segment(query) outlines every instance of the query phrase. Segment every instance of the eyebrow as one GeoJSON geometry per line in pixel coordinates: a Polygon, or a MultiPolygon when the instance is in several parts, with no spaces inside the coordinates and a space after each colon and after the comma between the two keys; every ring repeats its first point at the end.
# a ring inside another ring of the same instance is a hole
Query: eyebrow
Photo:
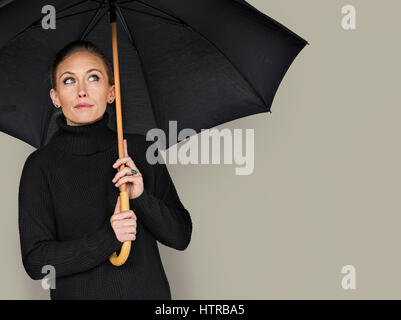
{"type": "MultiPolygon", "coordinates": [[[[97,71],[101,73],[102,74],[103,74],[101,70],[94,68],[87,70],[86,73],[89,73],[93,71],[97,71]]],[[[61,78],[64,74],[68,73],[69,74],[75,75],[73,72],[68,71],[64,72],[63,74],[61,74],[59,78],[61,78]]]]}

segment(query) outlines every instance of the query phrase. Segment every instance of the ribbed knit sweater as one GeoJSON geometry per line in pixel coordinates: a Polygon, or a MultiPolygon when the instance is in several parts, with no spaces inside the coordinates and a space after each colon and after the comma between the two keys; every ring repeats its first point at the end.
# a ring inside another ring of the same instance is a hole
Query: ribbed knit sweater
{"type": "Polygon", "coordinates": [[[146,158],[146,149],[151,144],[144,136],[135,134],[126,134],[128,153],[141,173],[144,183],[144,192],[138,197],[130,200],[130,208],[137,215],[137,228],[136,239],[132,241],[130,254],[125,264],[119,267],[112,265],[108,259],[113,252],[119,253],[122,243],[116,237],[109,220],[113,214],[119,191],[112,181],[117,171],[112,165],[118,158],[117,134],[108,127],[109,115],[107,110],[101,119],[88,125],[74,126],[67,125],[64,114],[57,115],[57,124],[59,129],[47,145],[34,151],[27,157],[21,176],[19,190],[19,226],[21,253],[23,266],[30,277],[37,280],[46,276],[48,269],[42,273],[42,268],[47,265],[53,266],[56,273],[55,289],[50,289],[50,299],[171,299],[170,287],[161,260],[156,240],[169,247],[179,250],[186,249],[191,239],[192,223],[189,213],[182,204],[166,167],[165,163],[149,164],[146,158]]]}

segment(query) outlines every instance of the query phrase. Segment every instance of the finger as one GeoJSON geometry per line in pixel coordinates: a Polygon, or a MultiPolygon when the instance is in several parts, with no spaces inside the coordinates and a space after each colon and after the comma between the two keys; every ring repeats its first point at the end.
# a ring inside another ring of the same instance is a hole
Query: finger
{"type": "Polygon", "coordinates": [[[134,185],[139,185],[141,184],[143,179],[142,178],[141,176],[125,176],[121,178],[115,183],[116,188],[117,186],[118,188],[121,184],[128,183],[132,183],[134,185]]]}
{"type": "Polygon", "coordinates": [[[131,227],[136,226],[136,219],[133,218],[135,217],[130,217],[128,218],[119,220],[115,220],[114,223],[114,227],[120,228],[123,227],[131,227]]]}
{"type": "Polygon", "coordinates": [[[118,220],[114,221],[114,227],[118,228],[125,227],[136,226],[136,219],[133,219],[129,218],[131,219],[126,219],[118,220]]]}
{"type": "MultiPolygon", "coordinates": [[[[112,181],[114,183],[116,183],[120,178],[124,176],[128,176],[132,175],[131,170],[133,170],[129,167],[125,167],[125,168],[117,172],[112,181]]],[[[140,176],[140,174],[138,173],[136,173],[135,176],[140,176]]]]}
{"type": "Polygon", "coordinates": [[[114,214],[119,213],[121,209],[120,208],[120,196],[118,196],[114,211],[114,214]]]}
{"type": "Polygon", "coordinates": [[[122,165],[120,164],[125,164],[127,166],[132,168],[130,169],[134,169],[138,171],[139,171],[136,166],[132,158],[128,156],[126,157],[120,158],[116,160],[117,161],[113,164],[113,168],[117,168],[122,165]]]}
{"type": "Polygon", "coordinates": [[[120,238],[124,239],[122,240],[125,241],[134,241],[136,238],[136,234],[128,233],[124,233],[126,234],[122,234],[120,238]]]}
{"type": "Polygon", "coordinates": [[[135,241],[136,239],[136,235],[134,234],[128,234],[128,240],[135,241]]]}
{"type": "Polygon", "coordinates": [[[133,168],[131,169],[136,169],[138,172],[136,165],[131,157],[127,156],[127,157],[120,158],[116,160],[116,161],[113,165],[114,168],[117,168],[123,164],[125,164],[127,166],[133,168]]]}
{"type": "Polygon", "coordinates": [[[116,174],[112,181],[117,186],[116,184],[123,178],[126,177],[137,179],[138,178],[142,179],[142,174],[138,172],[136,174],[132,174],[130,168],[123,168],[125,169],[121,170],[121,174],[120,172],[116,174]]]}
{"type": "Polygon", "coordinates": [[[122,227],[117,229],[118,233],[123,234],[121,235],[126,234],[134,234],[135,236],[136,232],[136,229],[131,227],[122,227]]]}
{"type": "Polygon", "coordinates": [[[127,167],[126,167],[123,169],[118,171],[112,181],[114,183],[118,181],[118,179],[119,179],[123,176],[127,175],[131,175],[131,168],[127,167]]]}
{"type": "Polygon", "coordinates": [[[134,211],[130,210],[128,211],[124,211],[116,214],[112,216],[112,221],[122,220],[127,218],[131,218],[136,220],[136,215],[132,212],[134,211]]]}
{"type": "Polygon", "coordinates": [[[117,213],[113,216],[117,219],[114,220],[129,220],[131,219],[136,220],[136,216],[133,210],[126,210],[128,211],[119,212],[121,213],[117,213]]]}
{"type": "Polygon", "coordinates": [[[120,226],[118,227],[127,226],[136,226],[137,222],[136,217],[131,216],[124,219],[114,221],[115,226],[120,226]]]}
{"type": "Polygon", "coordinates": [[[116,228],[116,233],[119,235],[124,237],[125,236],[129,234],[130,235],[136,235],[136,229],[131,227],[125,227],[127,228],[122,227],[120,228],[116,228]]]}

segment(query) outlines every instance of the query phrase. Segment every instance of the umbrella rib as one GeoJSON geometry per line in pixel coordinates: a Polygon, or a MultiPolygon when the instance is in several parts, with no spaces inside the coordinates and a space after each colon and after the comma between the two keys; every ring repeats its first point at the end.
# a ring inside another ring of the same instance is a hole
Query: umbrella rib
{"type": "Polygon", "coordinates": [[[143,2],[144,1],[138,0],[136,0],[134,1],[143,5],[151,8],[157,11],[161,12],[166,15],[177,21],[181,22],[181,24],[186,25],[187,25],[187,23],[181,19],[170,14],[163,10],[148,4],[143,2]]]}
{"type": "Polygon", "coordinates": [[[117,7],[117,11],[116,12],[118,16],[120,19],[123,30],[125,31],[130,40],[131,44],[135,47],[136,51],[138,51],[138,49],[135,43],[133,38],[132,37],[131,33],[129,30],[128,26],[119,6],[115,6],[117,7]]]}
{"type": "MultiPolygon", "coordinates": [[[[93,28],[104,15],[104,13],[101,17],[91,28],[91,26],[93,22],[97,17],[99,14],[100,9],[103,8],[103,4],[104,4],[106,0],[103,0],[101,4],[98,7],[95,13],[81,35],[80,40],[83,40],[90,32],[93,28]]],[[[104,11],[107,12],[107,10],[104,11]]]]}
{"type": "MultiPolygon", "coordinates": [[[[263,105],[264,105],[263,110],[268,110],[271,114],[271,108],[269,108],[263,97],[256,89],[253,85],[247,78],[229,58],[223,53],[221,49],[216,46],[213,42],[208,39],[199,32],[189,25],[184,21],[183,20],[173,16],[164,11],[153,6],[143,2],[139,0],[135,0],[135,2],[137,2],[156,10],[161,12],[178,21],[182,22],[182,24],[188,27],[192,30],[196,32],[198,34],[204,39],[213,45],[226,59],[248,84],[254,93],[261,101],[263,105]]],[[[135,10],[135,9],[124,7],[122,8],[126,9],[135,10]]],[[[163,18],[167,20],[169,19],[163,18]]]]}
{"type": "MultiPolygon", "coordinates": [[[[105,10],[103,13],[94,24],[87,32],[85,36],[86,37],[94,28],[102,19],[108,11],[109,10],[105,10]]],[[[85,37],[81,37],[80,40],[83,40],[84,38],[85,37]]]]}
{"type": "MultiPolygon", "coordinates": [[[[123,3],[133,2],[137,0],[129,0],[121,2],[120,2],[117,0],[116,3],[116,5],[125,4],[123,3]]],[[[101,0],[87,0],[89,1],[98,2],[96,3],[101,3],[101,0]]]]}
{"type": "MultiPolygon", "coordinates": [[[[33,27],[35,27],[40,24],[41,26],[41,22],[43,17],[41,15],[41,17],[34,21],[29,25],[21,31],[14,36],[14,37],[10,39],[7,43],[15,39],[20,35],[27,31],[29,29],[33,27]]],[[[67,7],[60,10],[59,12],[62,12],[75,6],[77,6],[85,2],[90,1],[88,0],[83,0],[75,4],[68,6],[67,7]]]]}
{"type": "Polygon", "coordinates": [[[123,8],[123,9],[140,13],[158,18],[162,20],[169,21],[167,22],[176,25],[178,25],[183,26],[181,25],[186,25],[185,23],[181,23],[179,19],[174,20],[154,14],[147,12],[142,11],[140,10],[127,7],[123,6],[119,6],[119,8],[123,8]]]}
{"type": "MultiPolygon", "coordinates": [[[[158,121],[157,116],[154,109],[153,104],[148,85],[149,81],[147,78],[147,74],[144,67],[141,56],[140,52],[137,47],[135,43],[135,38],[131,32],[130,31],[127,25],[126,26],[126,30],[130,35],[130,39],[132,39],[132,43],[136,50],[139,59],[138,59],[140,64],[143,75],[145,79],[145,83],[147,90],[148,95],[149,93],[149,99],[151,108],[154,118],[156,125],[156,126],[160,127],[158,121]]],[[[118,15],[119,13],[120,20],[124,22],[125,24],[125,19],[121,10],[117,11],[118,15]]]]}
{"type": "Polygon", "coordinates": [[[117,5],[128,3],[137,1],[135,0],[128,0],[126,1],[118,2],[117,5]]]}
{"type": "Polygon", "coordinates": [[[244,6],[245,6],[245,8],[249,10],[253,13],[255,13],[261,16],[266,19],[267,19],[280,28],[281,28],[287,31],[291,36],[288,38],[294,37],[309,45],[309,42],[308,42],[297,34],[292,31],[282,24],[278,22],[278,21],[267,15],[261,11],[260,11],[254,7],[249,3],[245,1],[240,1],[236,3],[238,3],[244,6]]]}
{"type": "Polygon", "coordinates": [[[270,109],[271,109],[267,104],[263,96],[258,92],[254,86],[243,73],[226,55],[223,51],[210,40],[191,26],[188,27],[198,34],[204,39],[210,43],[214,48],[219,51],[232,66],[241,76],[248,84],[256,96],[260,99],[264,106],[263,111],[266,107],[268,112],[272,113],[270,109]]]}
{"type": "Polygon", "coordinates": [[[58,14],[73,7],[77,6],[85,2],[87,2],[90,0],[83,0],[77,3],[66,7],[62,9],[57,12],[58,14]]]}
{"type": "MultiPolygon", "coordinates": [[[[98,9],[93,8],[95,9],[90,9],[82,11],[81,11],[74,13],[59,17],[57,17],[57,21],[59,21],[65,18],[71,17],[74,16],[85,13],[93,11],[98,9]]],[[[32,28],[36,27],[41,26],[41,20],[40,20],[31,25],[32,28]]]]}
{"type": "Polygon", "coordinates": [[[184,21],[183,20],[173,16],[163,10],[143,2],[140,0],[136,0],[134,1],[144,5],[150,7],[163,13],[180,21],[185,25],[194,31],[195,31],[205,39],[211,43],[230,63],[239,73],[246,81],[250,86],[256,95],[270,112],[271,114],[271,110],[268,109],[270,109],[267,105],[264,99],[261,95],[252,84],[235,65],[215,44],[204,36],[199,32],[189,25],[184,21]]]}

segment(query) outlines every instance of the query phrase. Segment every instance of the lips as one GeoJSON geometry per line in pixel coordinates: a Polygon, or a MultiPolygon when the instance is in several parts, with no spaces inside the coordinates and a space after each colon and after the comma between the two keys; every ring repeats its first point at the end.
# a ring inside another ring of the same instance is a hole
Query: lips
{"type": "Polygon", "coordinates": [[[79,104],[74,107],[79,109],[83,108],[87,108],[92,107],[92,105],[84,103],[80,104],[79,104]]]}

